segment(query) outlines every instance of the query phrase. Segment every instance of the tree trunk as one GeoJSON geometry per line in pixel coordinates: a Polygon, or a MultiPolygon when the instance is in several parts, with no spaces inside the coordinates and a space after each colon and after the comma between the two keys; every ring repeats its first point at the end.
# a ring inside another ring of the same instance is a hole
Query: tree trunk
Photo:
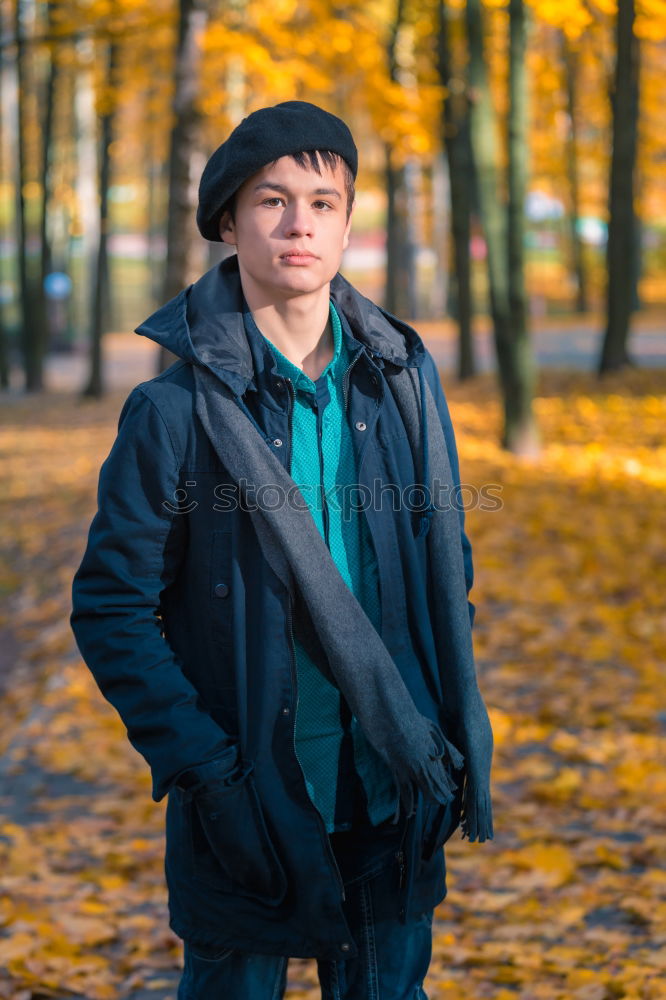
{"type": "Polygon", "coordinates": [[[149,184],[147,214],[148,222],[148,244],[150,287],[151,299],[155,307],[159,304],[165,280],[164,262],[162,258],[163,218],[163,204],[159,197],[162,187],[161,183],[163,166],[154,154],[152,144],[147,151],[149,167],[149,184]]]}
{"type": "MultiPolygon", "coordinates": [[[[497,160],[496,125],[485,59],[482,10],[480,0],[468,0],[466,9],[469,47],[470,109],[471,136],[477,173],[480,211],[486,242],[490,304],[504,409],[503,447],[520,454],[533,453],[536,447],[536,433],[532,409],[532,364],[529,342],[524,332],[515,337],[512,325],[512,307],[519,316],[522,279],[514,270],[520,265],[516,255],[516,191],[520,186],[521,167],[514,161],[509,182],[514,191],[510,231],[506,223],[505,213],[499,192],[497,160]],[[508,262],[509,230],[512,250],[511,269],[508,262]]],[[[513,96],[519,86],[520,66],[515,61],[520,58],[521,17],[512,4],[511,50],[513,57],[510,73],[515,74],[511,86],[513,96]]],[[[520,136],[520,105],[510,110],[510,135],[520,136]]],[[[519,147],[513,138],[509,144],[515,159],[519,147]]]]}
{"type": "MultiPolygon", "coordinates": [[[[98,188],[99,166],[98,156],[99,138],[99,124],[94,104],[94,91],[93,74],[86,66],[82,57],[83,66],[75,75],[73,80],[74,92],[73,99],[75,146],[75,183],[77,194],[76,217],[78,225],[78,243],[77,252],[82,259],[83,292],[76,296],[72,305],[74,322],[80,346],[87,345],[92,322],[90,311],[93,297],[88,293],[97,280],[99,245],[99,193],[98,188]]],[[[84,43],[80,41],[76,45],[78,56],[83,56],[84,43]]],[[[70,241],[70,256],[73,248],[70,241]]]]}
{"type": "Polygon", "coordinates": [[[28,165],[29,158],[26,143],[28,111],[26,98],[33,81],[28,68],[28,53],[24,28],[24,21],[27,17],[25,0],[16,0],[15,13],[16,58],[17,66],[17,183],[16,238],[21,306],[21,343],[24,367],[26,392],[38,391],[43,388],[43,365],[46,348],[46,328],[44,302],[44,292],[37,262],[29,257],[28,242],[28,221],[26,207],[25,190],[29,180],[28,165]]]}
{"type": "MultiPolygon", "coordinates": [[[[108,198],[111,176],[111,161],[109,149],[112,141],[115,112],[114,99],[100,118],[99,166],[99,234],[96,269],[94,278],[91,308],[90,343],[90,370],[88,383],[83,391],[83,395],[98,398],[104,393],[102,354],[102,342],[109,297],[108,224],[109,226],[108,198]]],[[[114,76],[117,59],[117,42],[110,40],[107,49],[107,63],[106,88],[110,92],[114,85],[114,76]]]]}
{"type": "MultiPolygon", "coordinates": [[[[75,252],[79,260],[83,257],[80,246],[75,249],[75,238],[72,233],[77,214],[70,199],[56,202],[51,196],[50,218],[52,222],[50,240],[53,256],[52,265],[55,269],[63,272],[71,278],[77,266],[73,259],[75,252]]],[[[67,155],[64,163],[60,168],[61,174],[72,192],[76,191],[78,158],[77,151],[76,71],[72,66],[61,62],[58,73],[58,86],[56,98],[56,107],[63,106],[67,109],[67,129],[71,140],[67,142],[64,152],[58,151],[58,156],[67,155]]],[[[69,351],[73,351],[76,334],[75,315],[75,297],[72,289],[63,307],[58,328],[59,348],[69,351]]],[[[72,57],[75,52],[76,39],[72,39],[70,52],[72,57]]]]}
{"type": "Polygon", "coordinates": [[[404,181],[404,169],[392,166],[392,151],[390,145],[385,144],[385,185],[387,201],[386,230],[386,282],[384,304],[389,313],[405,315],[409,312],[409,269],[407,259],[409,253],[407,232],[405,222],[405,205],[406,195],[404,181]]]}
{"type": "Polygon", "coordinates": [[[636,156],[639,97],[639,43],[634,31],[634,0],[619,0],[616,32],[617,48],[614,92],[611,98],[613,125],[613,142],[610,175],[609,218],[607,254],[607,323],[599,365],[599,373],[617,370],[632,363],[627,350],[627,344],[632,307],[636,252],[636,232],[634,206],[634,171],[636,156]]]}
{"type": "MultiPolygon", "coordinates": [[[[415,253],[407,220],[408,206],[407,176],[404,168],[394,166],[391,145],[385,144],[385,186],[387,201],[386,227],[387,237],[386,273],[384,305],[388,312],[407,316],[411,313],[415,297],[415,270],[414,263],[415,253]]],[[[397,44],[405,13],[405,0],[398,0],[386,50],[389,79],[399,84],[399,66],[397,58],[397,44]]]]}
{"type": "Polygon", "coordinates": [[[565,65],[567,96],[567,107],[570,123],[569,139],[566,145],[567,169],[570,191],[570,235],[573,267],[573,271],[576,281],[576,311],[582,313],[588,310],[587,278],[583,253],[583,244],[578,228],[580,209],[578,150],[577,106],[578,54],[571,47],[564,32],[561,33],[562,49],[565,65]]]}
{"type": "Polygon", "coordinates": [[[147,214],[148,226],[148,244],[150,287],[151,299],[156,308],[159,304],[165,280],[165,264],[162,253],[163,249],[162,243],[164,234],[163,224],[164,217],[163,182],[166,170],[163,159],[157,155],[155,136],[156,124],[152,121],[152,113],[149,124],[145,155],[149,173],[147,214]]]}
{"type": "MultiPolygon", "coordinates": [[[[58,65],[55,55],[51,51],[44,95],[44,114],[42,130],[43,137],[41,178],[42,186],[42,199],[40,223],[41,271],[42,285],[46,275],[50,272],[52,265],[52,254],[47,229],[47,225],[51,196],[51,171],[54,107],[54,103],[58,74],[58,65]]],[[[50,33],[53,26],[54,12],[54,5],[53,0],[49,0],[47,6],[48,28],[50,33]]]]}
{"type": "Polygon", "coordinates": [[[418,163],[411,158],[405,165],[403,169],[405,200],[405,231],[406,235],[405,258],[407,298],[405,315],[412,320],[418,319],[420,315],[417,262],[418,256],[418,248],[422,241],[419,225],[419,188],[421,181],[421,175],[418,163]]]}
{"type": "Polygon", "coordinates": [[[147,204],[146,208],[150,299],[156,309],[160,303],[165,281],[165,263],[163,259],[164,209],[163,186],[166,175],[166,165],[163,158],[159,153],[158,137],[161,133],[163,125],[161,115],[155,113],[154,108],[159,105],[159,60],[156,52],[151,52],[152,63],[150,67],[151,85],[146,98],[146,104],[144,160],[147,168],[147,204]]]}
{"type": "Polygon", "coordinates": [[[643,236],[643,220],[634,212],[634,252],[632,262],[632,286],[631,311],[634,312],[641,308],[640,287],[640,282],[643,270],[643,256],[642,252],[643,236]]]}
{"type": "MultiPolygon", "coordinates": [[[[173,101],[174,124],[172,129],[169,162],[169,182],[167,236],[167,254],[163,296],[167,300],[178,294],[190,281],[195,234],[196,191],[194,162],[199,144],[200,116],[197,106],[198,76],[200,57],[200,35],[206,23],[205,0],[179,0],[179,31],[175,62],[175,89],[173,101]]],[[[160,371],[177,360],[173,354],[161,347],[158,364],[160,371]]]]}
{"type": "Polygon", "coordinates": [[[455,315],[458,325],[458,377],[462,380],[473,376],[476,371],[472,335],[471,263],[470,254],[471,214],[471,192],[473,161],[470,136],[468,100],[461,81],[455,78],[452,67],[446,3],[441,0],[438,7],[438,69],[440,81],[447,90],[443,103],[442,116],[443,144],[448,161],[451,216],[451,234],[453,245],[453,271],[455,279],[455,315]]]}
{"type": "Polygon", "coordinates": [[[432,236],[436,262],[432,287],[429,302],[430,316],[440,318],[449,315],[450,291],[453,285],[450,275],[451,235],[451,204],[449,167],[444,148],[434,158],[431,172],[432,206],[432,236]]]}
{"type": "Polygon", "coordinates": [[[526,71],[527,15],[524,0],[509,0],[509,71],[507,248],[509,305],[511,346],[511,382],[505,407],[506,426],[504,443],[511,450],[521,454],[531,454],[539,451],[537,430],[532,410],[532,402],[536,378],[535,364],[528,328],[524,259],[525,229],[525,204],[527,189],[528,156],[527,133],[527,75],[526,71]]]}
{"type": "MultiPolygon", "coordinates": [[[[9,342],[7,322],[7,313],[4,296],[0,296],[0,389],[8,389],[10,380],[9,365],[9,342]]],[[[3,128],[4,124],[2,115],[4,108],[4,95],[3,91],[6,54],[4,47],[0,47],[0,164],[4,163],[4,150],[3,146],[4,132],[3,128]]],[[[5,22],[4,11],[0,11],[0,33],[5,35],[5,22]]]]}

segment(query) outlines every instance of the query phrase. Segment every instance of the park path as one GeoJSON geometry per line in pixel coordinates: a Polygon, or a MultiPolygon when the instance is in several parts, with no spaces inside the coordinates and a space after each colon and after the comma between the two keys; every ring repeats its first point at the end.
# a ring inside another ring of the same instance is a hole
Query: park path
{"type": "MultiPolygon", "coordinates": [[[[590,315],[585,317],[547,318],[532,321],[532,334],[537,365],[541,368],[558,368],[590,372],[595,370],[601,343],[602,317],[590,315]]],[[[153,342],[131,333],[108,333],[104,339],[104,373],[108,389],[128,388],[141,381],[151,378],[157,371],[157,347],[153,342]]],[[[655,310],[639,314],[634,320],[629,349],[640,367],[666,367],[666,311],[655,310]]],[[[78,391],[87,380],[88,362],[86,352],[78,350],[71,353],[54,353],[47,358],[45,380],[48,389],[61,392],[78,391]]],[[[414,323],[444,374],[455,372],[457,351],[456,329],[451,321],[423,321],[414,323]]],[[[478,372],[483,373],[494,370],[495,356],[491,330],[486,318],[481,317],[476,323],[475,344],[478,372]]],[[[21,384],[21,373],[14,366],[11,384],[16,392],[21,384]]]]}

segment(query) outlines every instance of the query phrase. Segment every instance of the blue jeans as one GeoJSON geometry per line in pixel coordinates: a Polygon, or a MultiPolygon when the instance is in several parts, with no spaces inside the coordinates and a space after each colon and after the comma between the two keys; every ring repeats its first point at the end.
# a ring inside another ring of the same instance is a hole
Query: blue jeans
{"type": "MultiPolygon", "coordinates": [[[[358,956],[347,960],[319,960],[317,964],[322,1000],[428,1000],[422,985],[430,963],[432,943],[432,911],[423,914],[414,922],[401,924],[395,911],[395,860],[392,856],[390,866],[364,874],[346,884],[346,898],[343,908],[359,952],[358,956]]],[[[178,990],[178,1000],[281,1000],[286,988],[288,957],[253,954],[231,950],[207,957],[185,943],[184,970],[178,990]]]]}

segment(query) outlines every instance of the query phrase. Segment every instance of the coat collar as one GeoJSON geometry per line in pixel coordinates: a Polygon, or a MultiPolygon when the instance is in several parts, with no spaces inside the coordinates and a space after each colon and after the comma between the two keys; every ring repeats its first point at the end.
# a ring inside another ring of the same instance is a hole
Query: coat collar
{"type": "MultiPolygon", "coordinates": [[[[209,369],[239,394],[243,394],[250,386],[255,387],[256,353],[249,342],[243,319],[244,302],[237,259],[235,255],[216,265],[145,320],[135,331],[165,347],[178,357],[209,369]]],[[[382,309],[358,292],[339,272],[331,281],[331,297],[338,311],[347,322],[353,336],[375,357],[402,367],[420,367],[425,355],[424,345],[415,330],[382,309]]]]}

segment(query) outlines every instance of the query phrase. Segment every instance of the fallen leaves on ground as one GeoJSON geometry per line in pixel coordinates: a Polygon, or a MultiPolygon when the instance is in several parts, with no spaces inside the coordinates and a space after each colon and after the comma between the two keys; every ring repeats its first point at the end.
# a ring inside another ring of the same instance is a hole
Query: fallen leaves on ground
{"type": "MultiPolygon", "coordinates": [[[[663,697],[666,656],[666,445],[666,372],[634,371],[599,382],[592,376],[549,371],[541,376],[536,405],[544,446],[539,459],[519,460],[496,447],[500,415],[491,378],[447,386],[470,498],[492,483],[500,509],[481,509],[481,501],[466,515],[475,555],[475,647],[481,684],[492,715],[496,741],[494,784],[496,840],[473,846],[454,837],[446,848],[449,894],[436,913],[431,967],[426,986],[432,1000],[660,1000],[666,996],[666,705],[663,697]]],[[[0,619],[0,658],[5,679],[0,717],[0,1000],[82,997],[92,1000],[175,996],[181,945],[168,929],[162,868],[163,806],[152,803],[147,771],[77,655],[68,625],[70,583],[92,514],[98,467],[113,439],[123,393],[98,404],[82,403],[66,395],[7,401],[0,414],[0,446],[5,472],[0,539],[4,565],[0,579],[5,611],[0,619]]],[[[318,998],[314,962],[291,962],[288,998],[318,998]]]]}

